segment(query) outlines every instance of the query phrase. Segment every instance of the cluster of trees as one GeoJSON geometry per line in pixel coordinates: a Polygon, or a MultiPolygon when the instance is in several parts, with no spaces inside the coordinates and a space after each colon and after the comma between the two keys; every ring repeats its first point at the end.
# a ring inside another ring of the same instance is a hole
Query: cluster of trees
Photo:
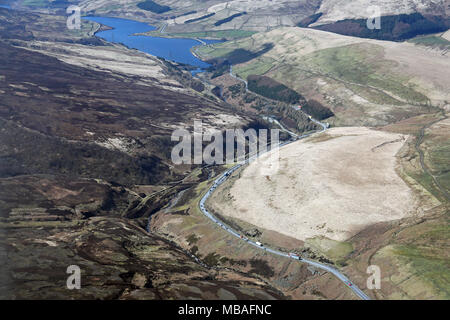
{"type": "MultiPolygon", "coordinates": [[[[249,90],[267,98],[290,104],[297,104],[301,105],[304,112],[316,119],[321,120],[334,116],[334,113],[328,108],[315,100],[311,100],[307,101],[303,96],[294,90],[266,76],[251,75],[247,78],[248,82],[248,88],[249,90]]],[[[291,107],[289,110],[293,110],[291,107]]]]}
{"type": "Polygon", "coordinates": [[[210,17],[215,15],[215,13],[211,13],[197,18],[186,20],[184,23],[186,24],[196,22],[201,20],[206,19],[210,17]]]}
{"type": "Polygon", "coordinates": [[[267,98],[288,103],[292,104],[296,104],[300,102],[303,98],[300,94],[286,86],[266,76],[251,75],[247,78],[248,82],[248,88],[249,90],[267,98]]]}
{"type": "Polygon", "coordinates": [[[190,82],[190,87],[196,91],[199,92],[203,92],[205,90],[205,86],[204,85],[201,81],[194,79],[193,78],[190,82]]]}
{"type": "Polygon", "coordinates": [[[225,62],[219,63],[208,68],[207,71],[212,72],[213,72],[211,79],[217,78],[217,77],[221,76],[226,73],[229,72],[230,68],[230,64],[226,61],[225,62]]]}
{"type": "Polygon", "coordinates": [[[302,110],[309,115],[318,120],[323,120],[331,117],[335,114],[328,108],[324,106],[319,102],[315,100],[309,100],[302,106],[302,110]]]}
{"type": "Polygon", "coordinates": [[[160,5],[151,0],[147,0],[143,2],[142,2],[137,5],[140,9],[153,12],[158,14],[166,12],[171,10],[170,6],[160,5]]]}
{"type": "Polygon", "coordinates": [[[194,10],[192,11],[191,11],[181,14],[177,16],[171,16],[170,19],[174,19],[180,17],[186,16],[191,14],[198,13],[196,12],[198,11],[194,10]]]}
{"type": "Polygon", "coordinates": [[[218,26],[219,26],[223,24],[233,20],[234,18],[247,14],[247,12],[244,12],[240,13],[234,14],[226,18],[222,19],[218,21],[213,25],[218,26]]]}
{"type": "Polygon", "coordinates": [[[314,23],[324,14],[322,13],[317,13],[315,14],[310,16],[300,21],[297,25],[298,27],[302,27],[305,28],[314,23]]]}
{"type": "Polygon", "coordinates": [[[245,91],[242,83],[238,83],[238,84],[233,85],[229,87],[228,88],[228,89],[232,94],[233,97],[245,91]]]}
{"type": "Polygon", "coordinates": [[[367,19],[348,19],[325,25],[318,26],[313,28],[326,31],[333,32],[340,34],[359,37],[377,39],[381,40],[400,41],[409,39],[419,35],[436,33],[446,31],[450,24],[450,22],[445,18],[437,16],[428,16],[426,17],[419,13],[414,13],[412,14],[404,14],[392,16],[385,16],[381,17],[381,29],[372,29],[367,28],[367,19]]]}

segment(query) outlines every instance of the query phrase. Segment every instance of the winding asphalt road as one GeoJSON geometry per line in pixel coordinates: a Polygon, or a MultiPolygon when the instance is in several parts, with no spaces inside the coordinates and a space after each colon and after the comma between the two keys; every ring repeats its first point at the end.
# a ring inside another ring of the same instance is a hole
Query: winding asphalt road
{"type": "MultiPolygon", "coordinates": [[[[279,251],[269,248],[261,244],[254,242],[242,235],[241,235],[230,227],[225,224],[206,209],[205,204],[206,201],[218,187],[226,181],[232,174],[234,172],[243,166],[255,160],[258,155],[256,155],[251,157],[243,163],[238,164],[226,171],[218,178],[214,182],[214,183],[202,198],[199,203],[200,210],[208,218],[227,232],[236,237],[259,249],[276,255],[295,260],[297,260],[302,263],[306,263],[312,266],[330,273],[336,277],[352,290],[358,297],[364,300],[371,300],[368,296],[345,276],[336,269],[328,265],[300,257],[300,256],[279,251]]],[[[293,141],[288,141],[278,145],[281,147],[296,141],[308,137],[314,133],[311,133],[299,136],[286,129],[275,119],[270,118],[280,126],[282,130],[290,134],[294,138],[293,141]]],[[[321,133],[327,131],[328,125],[313,119],[310,120],[322,127],[321,133]]]]}
{"type": "Polygon", "coordinates": [[[245,84],[245,88],[247,92],[248,90],[248,82],[245,80],[241,78],[236,75],[233,74],[232,64],[231,66],[230,64],[230,68],[229,72],[230,76],[234,78],[239,81],[243,82],[245,84]]]}

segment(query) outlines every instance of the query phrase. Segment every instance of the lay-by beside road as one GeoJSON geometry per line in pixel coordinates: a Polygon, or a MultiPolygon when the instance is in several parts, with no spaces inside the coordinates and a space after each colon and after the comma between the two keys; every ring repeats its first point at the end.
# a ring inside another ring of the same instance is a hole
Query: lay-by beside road
{"type": "MultiPolygon", "coordinates": [[[[328,265],[300,257],[300,256],[279,251],[269,248],[262,244],[251,240],[240,234],[225,224],[208,211],[205,206],[206,201],[218,187],[222,184],[238,169],[254,160],[261,155],[254,155],[244,162],[236,165],[226,171],[218,178],[214,182],[214,183],[202,198],[199,203],[200,210],[208,218],[227,232],[240,239],[257,248],[273,254],[298,261],[301,263],[306,263],[312,266],[330,273],[335,276],[347,286],[360,298],[364,300],[371,300],[368,296],[345,276],[336,269],[328,265]]],[[[312,133],[299,136],[286,129],[275,119],[270,119],[279,125],[282,130],[290,134],[295,139],[280,144],[279,147],[282,147],[293,142],[310,136],[312,133]]],[[[321,132],[325,132],[329,126],[311,118],[312,121],[322,127],[321,132]]]]}

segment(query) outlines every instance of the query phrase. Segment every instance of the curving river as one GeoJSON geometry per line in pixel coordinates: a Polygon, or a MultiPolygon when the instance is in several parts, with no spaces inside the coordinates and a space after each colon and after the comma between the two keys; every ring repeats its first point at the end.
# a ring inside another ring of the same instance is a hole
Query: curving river
{"type": "MultiPolygon", "coordinates": [[[[98,32],[96,35],[101,38],[110,42],[125,44],[127,47],[136,49],[164,59],[197,67],[193,74],[200,72],[211,65],[202,61],[195,57],[191,52],[191,48],[202,43],[198,40],[186,38],[172,38],[154,37],[133,35],[133,34],[156,30],[154,26],[149,25],[145,23],[124,19],[118,18],[100,17],[88,16],[82,18],[87,20],[96,22],[114,28],[110,30],[98,32]]],[[[219,40],[211,40],[201,39],[204,43],[209,44],[223,42],[219,40]]]]}

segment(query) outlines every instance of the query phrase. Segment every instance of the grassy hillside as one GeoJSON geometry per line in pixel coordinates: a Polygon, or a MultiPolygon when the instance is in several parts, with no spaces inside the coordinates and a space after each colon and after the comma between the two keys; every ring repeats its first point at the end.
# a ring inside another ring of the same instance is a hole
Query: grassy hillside
{"type": "Polygon", "coordinates": [[[449,259],[446,247],[449,234],[449,200],[448,196],[450,184],[449,126],[445,116],[448,105],[450,88],[446,79],[450,71],[449,59],[445,54],[446,40],[435,36],[415,38],[408,43],[393,43],[347,37],[313,30],[285,28],[199,49],[204,58],[219,61],[240,57],[242,61],[233,65],[233,72],[243,78],[252,79],[256,75],[273,79],[296,91],[307,99],[313,99],[330,108],[336,115],[328,121],[336,125],[348,125],[383,126],[385,130],[412,135],[399,155],[399,172],[417,196],[422,207],[409,218],[389,223],[370,226],[343,245],[328,252],[324,248],[331,246],[319,241],[311,242],[311,246],[338,261],[352,278],[361,279],[360,287],[365,287],[366,266],[375,264],[382,268],[382,289],[373,292],[374,297],[381,299],[448,299],[450,286],[449,259]],[[271,49],[262,52],[263,47],[271,49]]]}
{"type": "Polygon", "coordinates": [[[413,46],[407,43],[392,43],[373,40],[365,40],[307,29],[283,28],[245,38],[201,48],[198,51],[203,58],[215,61],[227,60],[233,63],[233,72],[243,78],[247,78],[251,75],[267,76],[298,92],[308,100],[315,100],[332,110],[335,116],[331,121],[337,125],[382,125],[394,122],[429,111],[431,106],[442,107],[450,100],[450,88],[445,80],[450,69],[447,56],[423,50],[420,46],[413,46]],[[417,66],[417,58],[422,62],[417,66]]]}
{"type": "Polygon", "coordinates": [[[376,29],[372,30],[367,27],[367,19],[348,19],[336,22],[332,24],[327,24],[314,27],[320,30],[334,32],[340,34],[365,38],[377,39],[381,40],[400,41],[412,38],[418,35],[429,34],[446,31],[450,25],[450,21],[444,17],[435,16],[433,17],[425,17],[419,13],[414,13],[410,14],[406,14],[386,16],[381,16],[381,21],[382,25],[381,29],[376,29]]]}
{"type": "MultiPolygon", "coordinates": [[[[193,119],[201,119],[208,128],[230,125],[229,120],[245,116],[183,85],[193,79],[189,73],[175,66],[122,46],[110,45],[90,36],[97,25],[86,24],[80,33],[73,34],[67,30],[64,16],[24,13],[0,9],[0,128],[0,172],[0,256],[5,257],[0,278],[0,299],[266,299],[284,299],[284,294],[253,276],[246,276],[231,270],[214,270],[183,248],[153,232],[146,231],[149,216],[168,204],[176,193],[206,179],[211,173],[199,171],[194,177],[189,176],[190,166],[175,168],[170,161],[170,135],[176,127],[193,125],[193,119]],[[67,266],[77,264],[82,270],[82,290],[66,290],[67,266]]],[[[245,121],[232,122],[234,127],[250,125],[245,121]]],[[[202,86],[190,86],[202,92],[202,86]]]]}
{"type": "Polygon", "coordinates": [[[448,118],[440,114],[424,115],[404,120],[383,128],[393,132],[410,134],[412,138],[407,143],[399,155],[401,175],[414,191],[422,205],[423,211],[416,214],[395,224],[372,226],[368,228],[353,239],[355,253],[349,263],[349,269],[356,269],[361,266],[362,261],[380,266],[383,274],[382,289],[376,293],[379,299],[448,299],[450,294],[450,258],[446,248],[449,240],[450,230],[449,210],[450,198],[448,194],[450,182],[446,177],[450,169],[450,164],[448,160],[448,151],[450,146],[448,118]],[[377,237],[375,241],[373,237],[376,233],[377,237]]]}
{"type": "Polygon", "coordinates": [[[386,25],[381,32],[369,32],[364,26],[367,13],[366,9],[372,5],[380,5],[376,0],[359,0],[350,2],[343,0],[301,0],[297,1],[287,0],[249,0],[243,1],[207,0],[178,1],[168,0],[60,0],[55,1],[43,0],[10,0],[17,5],[34,10],[40,10],[44,8],[52,13],[65,14],[65,9],[71,4],[79,5],[87,15],[102,15],[136,19],[154,23],[168,24],[166,31],[170,33],[228,30],[266,31],[274,28],[299,25],[329,28],[336,32],[349,32],[353,35],[383,38],[394,37],[400,37],[411,34],[420,34],[421,29],[427,32],[436,32],[435,26],[441,26],[445,10],[444,3],[438,0],[428,1],[411,0],[399,3],[393,0],[383,2],[382,11],[386,25]],[[414,16],[421,15],[424,19],[414,16]]]}
{"type": "Polygon", "coordinates": [[[450,41],[438,35],[432,35],[430,36],[421,36],[410,40],[410,42],[419,45],[445,51],[450,49],[450,41]]]}

